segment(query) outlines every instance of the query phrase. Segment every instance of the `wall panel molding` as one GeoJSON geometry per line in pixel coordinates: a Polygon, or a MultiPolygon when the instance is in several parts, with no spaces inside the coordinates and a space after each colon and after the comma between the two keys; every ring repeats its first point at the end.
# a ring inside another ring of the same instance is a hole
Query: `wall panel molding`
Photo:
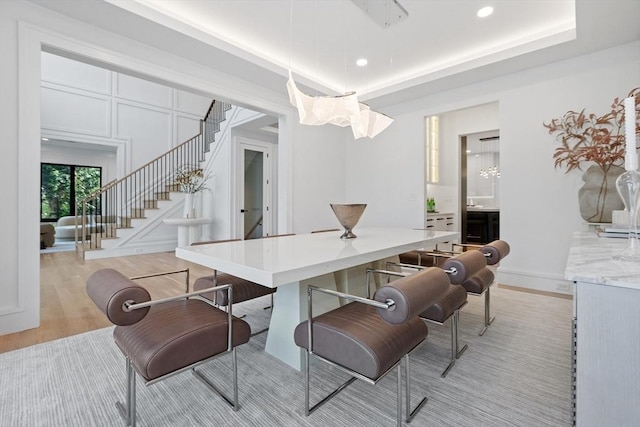
{"type": "Polygon", "coordinates": [[[172,143],[173,147],[177,146],[187,141],[188,139],[193,137],[200,133],[200,124],[201,118],[191,114],[177,112],[173,112],[173,134],[172,143]]]}
{"type": "Polygon", "coordinates": [[[173,89],[169,87],[123,74],[118,73],[114,73],[113,80],[113,91],[114,97],[124,100],[132,101],[151,106],[158,107],[170,110],[173,108],[173,89]]]}
{"type": "Polygon", "coordinates": [[[178,112],[194,115],[203,119],[213,99],[208,98],[188,92],[182,90],[174,89],[174,110],[178,112]]]}
{"type": "Polygon", "coordinates": [[[60,131],[92,136],[111,137],[110,125],[111,119],[111,97],[90,92],[44,82],[41,85],[41,128],[47,130],[60,131]]]}
{"type": "Polygon", "coordinates": [[[96,67],[92,65],[62,57],[46,52],[42,52],[42,67],[41,80],[47,82],[70,88],[83,90],[89,92],[104,95],[111,95],[112,91],[112,72],[108,69],[96,67]]]}
{"type": "Polygon", "coordinates": [[[120,138],[131,138],[133,142],[132,150],[133,164],[131,168],[135,169],[171,149],[174,132],[173,114],[170,110],[128,100],[114,99],[113,105],[114,111],[114,136],[120,138]],[[141,114],[133,113],[137,109],[141,114]],[[126,108],[131,111],[125,112],[126,108]],[[123,119],[124,115],[128,118],[123,119]]]}

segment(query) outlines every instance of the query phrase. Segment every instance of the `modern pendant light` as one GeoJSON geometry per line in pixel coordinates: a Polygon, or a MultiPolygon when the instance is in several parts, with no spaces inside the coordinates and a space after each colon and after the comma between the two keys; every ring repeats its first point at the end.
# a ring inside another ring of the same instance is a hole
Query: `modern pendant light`
{"type": "MultiPolygon", "coordinates": [[[[336,96],[315,96],[309,95],[299,90],[293,78],[290,63],[289,70],[289,77],[286,84],[291,104],[298,109],[300,123],[306,125],[318,125],[331,124],[343,127],[350,126],[355,139],[366,137],[373,138],[388,127],[394,120],[390,117],[373,110],[366,104],[359,102],[355,92],[349,92],[344,95],[336,96]]],[[[290,44],[293,39],[293,2],[292,0],[290,22],[291,27],[290,44]]]]}
{"type": "Polygon", "coordinates": [[[334,124],[342,127],[351,126],[354,138],[368,137],[372,138],[384,130],[392,123],[393,119],[383,114],[370,109],[368,105],[358,102],[355,92],[340,96],[311,96],[299,90],[292,76],[291,70],[288,78],[287,87],[290,103],[298,109],[300,124],[315,125],[334,124]]]}

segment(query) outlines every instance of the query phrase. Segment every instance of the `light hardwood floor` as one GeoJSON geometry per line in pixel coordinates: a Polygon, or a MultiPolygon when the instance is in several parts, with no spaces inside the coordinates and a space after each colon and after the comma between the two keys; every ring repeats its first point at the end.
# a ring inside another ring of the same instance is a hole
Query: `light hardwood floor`
{"type": "MultiPolygon", "coordinates": [[[[88,297],[85,290],[86,279],[94,272],[103,268],[113,268],[130,277],[158,272],[189,268],[191,286],[198,277],[211,274],[210,269],[176,258],[173,252],[140,255],[92,260],[82,260],[80,255],[73,252],[60,252],[40,255],[41,287],[41,312],[40,327],[12,334],[0,335],[0,353],[105,327],[112,325],[88,297]]],[[[155,298],[184,292],[185,274],[145,279],[145,286],[155,298]]]]}

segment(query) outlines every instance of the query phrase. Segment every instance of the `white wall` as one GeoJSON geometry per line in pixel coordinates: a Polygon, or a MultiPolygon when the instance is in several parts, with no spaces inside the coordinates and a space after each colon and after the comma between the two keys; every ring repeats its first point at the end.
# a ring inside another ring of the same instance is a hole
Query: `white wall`
{"type": "MultiPolygon", "coordinates": [[[[292,231],[296,233],[306,233],[316,230],[341,227],[330,207],[330,203],[358,203],[361,199],[355,200],[348,197],[345,191],[346,170],[351,164],[360,162],[360,159],[351,159],[346,156],[346,138],[350,138],[350,129],[330,125],[318,126],[307,126],[296,123],[294,129],[292,194],[293,198],[293,226],[292,231]]],[[[367,218],[366,210],[362,218],[367,218]]]]}
{"type": "Polygon", "coordinates": [[[130,147],[120,153],[130,158],[122,160],[125,167],[124,174],[132,171],[200,132],[200,120],[204,117],[211,102],[211,98],[197,95],[170,87],[42,51],[41,121],[43,134],[55,135],[57,139],[83,140],[88,143],[99,144],[101,139],[117,139],[129,141],[130,147]]]}
{"type": "MultiPolygon", "coordinates": [[[[423,194],[423,118],[428,115],[458,110],[492,102],[499,103],[499,122],[494,124],[478,123],[455,132],[459,134],[500,129],[501,183],[501,237],[511,244],[512,251],[502,264],[499,277],[500,283],[554,291],[569,290],[563,278],[566,260],[573,232],[582,230],[585,225],[578,212],[577,193],[581,183],[581,173],[577,171],[566,175],[560,170],[554,170],[552,156],[557,144],[541,124],[572,109],[585,109],[601,114],[608,110],[613,98],[625,96],[632,88],[640,85],[640,43],[636,42],[593,54],[568,60],[485,82],[437,94],[393,107],[390,114],[396,119],[392,126],[367,145],[358,141],[348,144],[347,158],[363,160],[351,163],[347,171],[348,194],[381,207],[366,218],[367,222],[382,225],[416,226],[420,224],[424,202],[418,197],[412,202],[412,194],[423,194]]],[[[457,162],[440,166],[457,169],[457,162]]]]}

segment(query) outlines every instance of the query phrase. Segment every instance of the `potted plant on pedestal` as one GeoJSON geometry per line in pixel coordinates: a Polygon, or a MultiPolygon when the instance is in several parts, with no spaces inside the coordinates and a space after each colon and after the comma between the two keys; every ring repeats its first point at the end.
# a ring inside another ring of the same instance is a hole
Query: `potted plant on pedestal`
{"type": "MultiPolygon", "coordinates": [[[[586,114],[584,108],[581,112],[569,111],[560,118],[553,119],[548,123],[542,123],[561,145],[554,151],[555,167],[566,167],[566,173],[576,169],[581,170],[588,165],[583,175],[584,186],[579,190],[579,205],[582,218],[588,222],[601,223],[612,222],[612,210],[623,210],[624,205],[615,188],[615,180],[625,170],[621,167],[624,162],[625,146],[624,123],[625,119],[623,99],[615,98],[611,106],[611,110],[602,116],[598,116],[594,113],[586,114]]],[[[633,88],[626,97],[635,97],[636,111],[640,110],[640,88],[633,88]]],[[[636,133],[640,132],[640,123],[636,123],[636,133]]]]}
{"type": "Polygon", "coordinates": [[[196,208],[195,197],[197,193],[207,189],[206,184],[209,176],[205,174],[202,168],[187,165],[177,172],[174,177],[174,182],[179,185],[180,192],[185,193],[185,199],[183,215],[186,218],[193,219],[197,217],[196,208]]]}

